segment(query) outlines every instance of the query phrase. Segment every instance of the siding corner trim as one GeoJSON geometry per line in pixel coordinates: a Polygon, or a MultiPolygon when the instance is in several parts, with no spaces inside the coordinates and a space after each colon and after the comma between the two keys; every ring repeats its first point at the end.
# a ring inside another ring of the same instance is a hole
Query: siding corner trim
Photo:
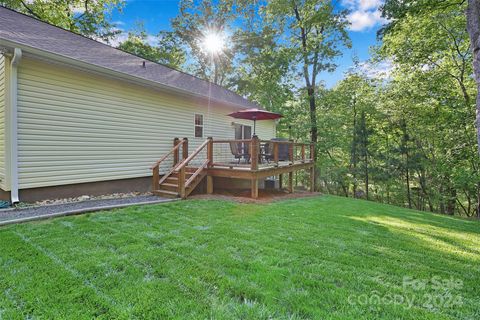
{"type": "Polygon", "coordinates": [[[9,163],[10,187],[11,202],[15,203],[19,202],[18,167],[18,75],[17,68],[22,58],[22,50],[19,48],[15,48],[13,56],[10,64],[11,68],[10,73],[10,89],[9,96],[10,94],[9,105],[9,117],[7,120],[9,123],[9,140],[8,138],[10,153],[9,163]]]}

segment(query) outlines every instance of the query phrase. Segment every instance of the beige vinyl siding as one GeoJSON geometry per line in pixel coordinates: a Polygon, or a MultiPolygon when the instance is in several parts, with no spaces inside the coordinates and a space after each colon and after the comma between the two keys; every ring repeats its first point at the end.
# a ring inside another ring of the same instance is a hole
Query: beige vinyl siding
{"type": "Polygon", "coordinates": [[[5,138],[5,125],[6,93],[6,60],[4,56],[0,53],[0,187],[4,190],[6,190],[5,175],[6,170],[5,169],[5,162],[6,164],[5,158],[6,154],[5,153],[5,147],[6,143],[5,138]]]}
{"type": "MultiPolygon", "coordinates": [[[[68,68],[24,58],[19,68],[18,79],[18,95],[19,185],[21,189],[37,187],[138,177],[151,175],[150,165],[171,149],[173,137],[188,137],[190,141],[190,148],[194,148],[209,136],[219,139],[234,138],[233,119],[225,115],[234,110],[224,107],[216,106],[206,107],[205,102],[131,84],[68,68]],[[194,113],[204,114],[204,138],[194,138],[194,113]]],[[[273,121],[257,122],[257,132],[261,138],[270,138],[275,136],[275,125],[273,121]]],[[[249,120],[234,122],[250,124],[249,120]]]]}

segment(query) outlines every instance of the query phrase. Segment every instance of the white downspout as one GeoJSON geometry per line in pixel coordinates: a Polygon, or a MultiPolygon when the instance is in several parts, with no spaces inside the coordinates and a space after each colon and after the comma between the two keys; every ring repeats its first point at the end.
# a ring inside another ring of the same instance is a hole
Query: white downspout
{"type": "Polygon", "coordinates": [[[15,48],[13,57],[11,61],[10,92],[10,99],[11,103],[10,114],[10,163],[10,185],[11,200],[12,204],[19,202],[18,177],[18,115],[17,117],[18,109],[17,101],[18,87],[17,67],[22,59],[22,50],[18,48],[15,48]]]}

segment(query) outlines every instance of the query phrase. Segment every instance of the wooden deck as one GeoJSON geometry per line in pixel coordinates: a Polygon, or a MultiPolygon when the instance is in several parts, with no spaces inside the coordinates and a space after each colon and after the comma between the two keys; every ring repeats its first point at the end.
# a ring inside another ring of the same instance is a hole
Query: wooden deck
{"type": "Polygon", "coordinates": [[[153,172],[153,193],[163,196],[169,196],[186,198],[200,182],[205,177],[207,181],[207,193],[212,193],[214,189],[214,177],[218,177],[234,179],[244,179],[250,181],[252,198],[257,198],[259,181],[268,177],[278,177],[281,185],[283,181],[283,175],[287,175],[287,190],[293,193],[293,172],[300,170],[308,170],[310,178],[309,188],[313,191],[314,187],[314,144],[288,141],[259,140],[256,136],[248,140],[216,140],[209,138],[190,154],[188,150],[188,139],[181,140],[176,138],[172,150],[158,161],[152,168],[153,172]],[[172,158],[172,165],[165,170],[163,174],[160,173],[160,164],[170,157],[172,158]]]}

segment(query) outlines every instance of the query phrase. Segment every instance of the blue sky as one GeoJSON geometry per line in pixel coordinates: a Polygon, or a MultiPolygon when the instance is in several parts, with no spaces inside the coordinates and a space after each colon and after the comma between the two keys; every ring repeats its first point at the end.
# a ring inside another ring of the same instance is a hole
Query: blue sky
{"type": "MultiPolygon", "coordinates": [[[[376,33],[384,21],[380,16],[378,9],[383,0],[337,0],[340,6],[350,9],[351,13],[348,18],[351,23],[349,34],[352,41],[352,48],[344,50],[343,56],[337,60],[338,67],[336,71],[332,73],[325,73],[320,76],[321,80],[325,81],[327,87],[332,87],[338,80],[342,79],[344,74],[352,64],[352,57],[356,55],[362,61],[368,60],[370,56],[370,47],[376,44],[376,33]]],[[[127,31],[135,27],[136,22],[143,22],[147,32],[153,36],[157,34],[161,30],[170,30],[170,19],[174,17],[178,14],[178,0],[127,0],[122,12],[114,12],[112,18],[118,25],[121,29],[127,31]]],[[[369,64],[365,63],[365,68],[375,68],[369,64]]],[[[365,70],[368,72],[372,70],[365,70]]]]}

